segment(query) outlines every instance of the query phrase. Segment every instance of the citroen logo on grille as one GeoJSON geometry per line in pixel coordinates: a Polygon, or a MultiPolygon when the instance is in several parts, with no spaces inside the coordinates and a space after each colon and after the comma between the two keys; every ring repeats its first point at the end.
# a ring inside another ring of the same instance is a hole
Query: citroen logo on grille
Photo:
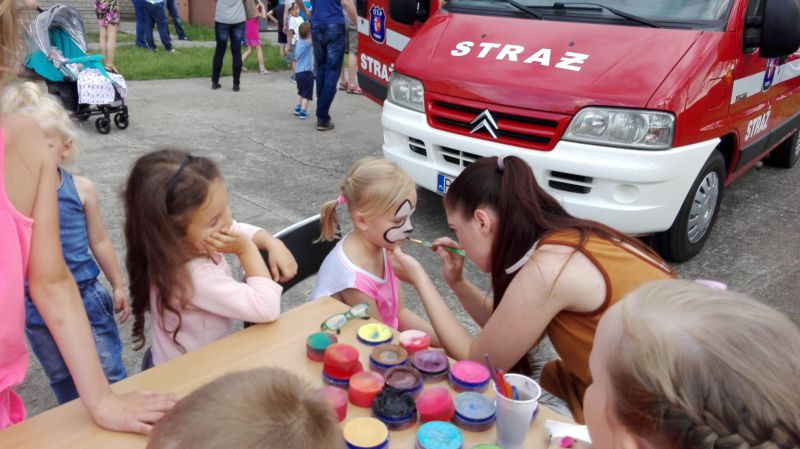
{"type": "Polygon", "coordinates": [[[496,131],[500,129],[499,128],[494,118],[488,109],[486,109],[471,121],[469,125],[476,125],[471,129],[470,133],[475,133],[481,129],[485,129],[493,138],[493,139],[497,139],[496,131]]]}

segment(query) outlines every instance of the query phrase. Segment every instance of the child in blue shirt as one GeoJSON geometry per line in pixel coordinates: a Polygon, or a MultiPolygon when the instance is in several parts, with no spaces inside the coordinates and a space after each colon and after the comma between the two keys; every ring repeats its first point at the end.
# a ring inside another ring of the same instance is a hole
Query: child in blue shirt
{"type": "Polygon", "coordinates": [[[309,102],[313,100],[314,77],[313,68],[313,49],[310,32],[310,24],[306,22],[301,24],[298,32],[300,40],[298,41],[293,50],[293,55],[296,62],[296,69],[295,78],[297,86],[298,102],[293,113],[301,119],[307,119],[308,115],[307,110],[309,102]]]}

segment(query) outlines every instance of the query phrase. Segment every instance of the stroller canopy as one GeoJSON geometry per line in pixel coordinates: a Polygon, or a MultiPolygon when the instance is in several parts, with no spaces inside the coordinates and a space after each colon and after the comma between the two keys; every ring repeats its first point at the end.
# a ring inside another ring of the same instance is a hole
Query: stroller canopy
{"type": "Polygon", "coordinates": [[[49,31],[51,27],[56,27],[61,29],[67,33],[75,44],[86,54],[87,48],[86,37],[84,25],[81,15],[76,9],[68,5],[59,4],[53,6],[47,10],[39,14],[30,26],[30,34],[37,48],[47,56],[51,48],[50,36],[49,31]]]}

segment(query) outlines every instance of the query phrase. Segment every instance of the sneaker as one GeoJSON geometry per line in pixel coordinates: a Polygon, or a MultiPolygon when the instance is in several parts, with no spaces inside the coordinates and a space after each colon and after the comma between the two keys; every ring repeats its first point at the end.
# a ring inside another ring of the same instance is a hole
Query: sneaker
{"type": "Polygon", "coordinates": [[[246,66],[244,65],[242,65],[242,72],[247,72],[248,70],[246,66]]]}
{"type": "Polygon", "coordinates": [[[329,120],[325,122],[322,122],[318,121],[316,127],[317,131],[324,131],[333,130],[335,127],[333,122],[329,120]]]}
{"type": "Polygon", "coordinates": [[[297,115],[299,119],[306,119],[310,116],[308,114],[305,110],[301,110],[297,115]]]}
{"type": "Polygon", "coordinates": [[[187,36],[185,36],[180,38],[179,39],[179,40],[184,41],[192,41],[192,39],[187,36]]]}
{"type": "Polygon", "coordinates": [[[265,75],[272,73],[264,67],[262,67],[264,66],[260,67],[259,72],[260,74],[265,75]]]}
{"type": "Polygon", "coordinates": [[[300,111],[301,113],[303,111],[299,103],[294,109],[293,113],[295,114],[293,115],[300,115],[300,111]]]}
{"type": "Polygon", "coordinates": [[[170,49],[165,51],[168,53],[176,53],[176,50],[173,48],[170,49]]]}
{"type": "Polygon", "coordinates": [[[295,83],[296,83],[296,81],[295,74],[293,74],[290,79],[290,82],[295,83]]]}

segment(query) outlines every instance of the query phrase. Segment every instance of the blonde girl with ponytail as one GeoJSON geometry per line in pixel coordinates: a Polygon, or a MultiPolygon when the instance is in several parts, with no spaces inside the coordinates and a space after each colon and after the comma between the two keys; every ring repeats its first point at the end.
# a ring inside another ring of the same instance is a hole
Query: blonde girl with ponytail
{"type": "Polygon", "coordinates": [[[345,209],[350,216],[354,229],[342,238],[324,261],[318,273],[310,299],[332,296],[350,306],[368,302],[372,316],[393,328],[401,330],[412,329],[422,330],[431,336],[433,344],[438,346],[439,342],[430,324],[405,306],[402,290],[389,262],[389,254],[409,237],[412,231],[411,218],[417,204],[417,197],[414,181],[394,163],[383,159],[368,157],[355,162],[340,187],[338,197],[323,204],[321,208],[321,240],[331,241],[338,237],[340,230],[339,212],[345,209]]]}

